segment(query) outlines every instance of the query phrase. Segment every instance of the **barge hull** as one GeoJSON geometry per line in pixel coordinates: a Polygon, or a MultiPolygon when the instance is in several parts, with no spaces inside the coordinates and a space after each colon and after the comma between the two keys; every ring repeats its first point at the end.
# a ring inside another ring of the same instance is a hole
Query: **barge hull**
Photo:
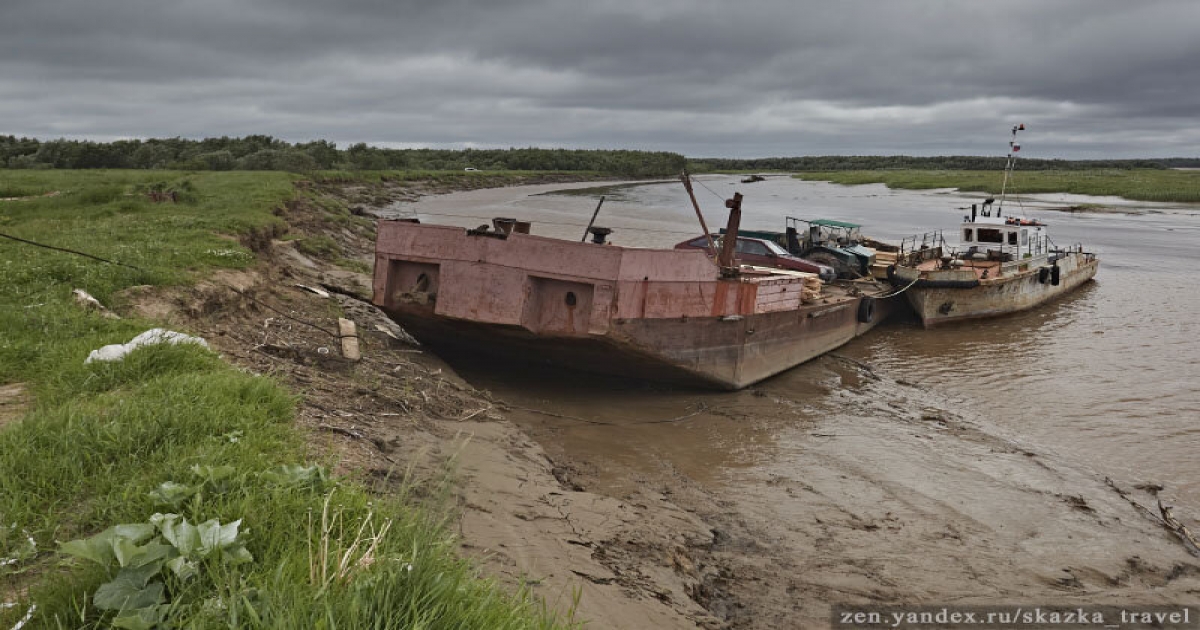
{"type": "Polygon", "coordinates": [[[769,377],[845,344],[887,317],[892,309],[889,301],[863,297],[861,287],[823,287],[815,275],[785,270],[749,268],[724,276],[702,250],[656,250],[578,243],[520,233],[501,233],[382,220],[378,230],[373,302],[405,327],[419,341],[443,352],[484,354],[524,362],[542,363],[580,370],[737,389],[769,377]]]}
{"type": "Polygon", "coordinates": [[[420,342],[438,352],[465,360],[481,355],[508,362],[561,368],[628,378],[639,378],[695,387],[738,390],[833,350],[868,331],[891,314],[891,300],[875,300],[875,312],[870,323],[857,320],[862,296],[827,305],[817,305],[801,310],[750,315],[734,318],[618,319],[606,335],[548,336],[517,325],[491,324],[439,316],[426,304],[395,304],[384,310],[420,342]]]}

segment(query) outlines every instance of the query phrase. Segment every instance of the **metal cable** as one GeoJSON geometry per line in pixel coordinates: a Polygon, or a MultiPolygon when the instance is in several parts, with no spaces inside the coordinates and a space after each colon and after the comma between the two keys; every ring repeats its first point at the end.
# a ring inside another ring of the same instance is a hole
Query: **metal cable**
{"type": "Polygon", "coordinates": [[[66,248],[45,244],[4,233],[0,233],[0,237],[42,248],[73,254],[109,264],[126,267],[141,272],[145,273],[146,270],[136,266],[120,262],[107,259],[90,254],[66,248]]]}

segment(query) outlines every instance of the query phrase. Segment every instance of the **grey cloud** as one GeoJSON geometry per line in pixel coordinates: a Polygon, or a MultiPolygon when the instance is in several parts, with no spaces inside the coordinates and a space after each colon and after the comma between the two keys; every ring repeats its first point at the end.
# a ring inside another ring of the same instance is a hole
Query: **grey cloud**
{"type": "Polygon", "coordinates": [[[1032,123],[1026,146],[1041,157],[1196,155],[1200,85],[1200,6],[1191,1],[1027,0],[993,3],[899,0],[799,1],[605,0],[566,3],[543,0],[417,2],[282,0],[186,2],[51,0],[8,0],[0,9],[0,93],[0,133],[94,138],[267,133],[293,140],[320,138],[398,145],[626,147],[675,150],[691,155],[757,156],[826,153],[990,154],[1003,151],[1007,125],[1020,120],[1032,123]]]}

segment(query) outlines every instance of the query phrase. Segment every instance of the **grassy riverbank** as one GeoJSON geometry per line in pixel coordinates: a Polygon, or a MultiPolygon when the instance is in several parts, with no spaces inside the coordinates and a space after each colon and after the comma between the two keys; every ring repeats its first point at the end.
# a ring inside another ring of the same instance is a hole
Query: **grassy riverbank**
{"type": "MultiPolygon", "coordinates": [[[[1064,193],[1104,196],[1117,196],[1133,200],[1159,202],[1200,202],[1200,171],[1137,169],[1130,170],[1103,169],[1078,171],[1016,171],[1009,187],[1009,194],[1064,193]]],[[[816,181],[827,181],[848,185],[882,183],[891,188],[917,189],[950,188],[999,194],[1003,175],[990,171],[943,170],[903,170],[824,171],[796,173],[795,178],[816,181]]]]}
{"type": "Polygon", "coordinates": [[[0,384],[4,385],[4,407],[17,412],[0,415],[0,627],[10,627],[32,611],[30,627],[67,628],[118,627],[539,628],[557,624],[533,598],[507,595],[458,557],[437,501],[378,497],[351,479],[329,479],[329,455],[312,452],[293,423],[295,396],[274,380],[238,370],[206,348],[192,344],[143,347],[121,362],[84,364],[89,350],[128,340],[156,323],[133,318],[113,319],[75,304],[71,290],[83,289],[119,311],[133,285],[185,285],[221,270],[255,266],[254,243],[285,234],[288,225],[275,211],[308,191],[296,189],[293,175],[265,172],[96,171],[0,171],[0,197],[21,197],[0,202],[0,232],[109,259],[117,265],[0,238],[0,331],[0,384]]]}

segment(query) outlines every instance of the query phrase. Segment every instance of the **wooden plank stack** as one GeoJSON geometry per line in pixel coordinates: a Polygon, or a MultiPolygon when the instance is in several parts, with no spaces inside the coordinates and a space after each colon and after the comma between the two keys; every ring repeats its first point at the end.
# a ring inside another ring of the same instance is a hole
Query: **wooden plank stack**
{"type": "Polygon", "coordinates": [[[898,252],[892,252],[888,251],[876,250],[875,257],[875,263],[871,268],[871,275],[878,279],[886,279],[887,275],[886,271],[888,267],[896,264],[898,252]]]}
{"type": "Polygon", "coordinates": [[[821,289],[823,284],[817,275],[811,274],[804,277],[804,286],[801,299],[805,303],[810,303],[821,299],[821,289]]]}

